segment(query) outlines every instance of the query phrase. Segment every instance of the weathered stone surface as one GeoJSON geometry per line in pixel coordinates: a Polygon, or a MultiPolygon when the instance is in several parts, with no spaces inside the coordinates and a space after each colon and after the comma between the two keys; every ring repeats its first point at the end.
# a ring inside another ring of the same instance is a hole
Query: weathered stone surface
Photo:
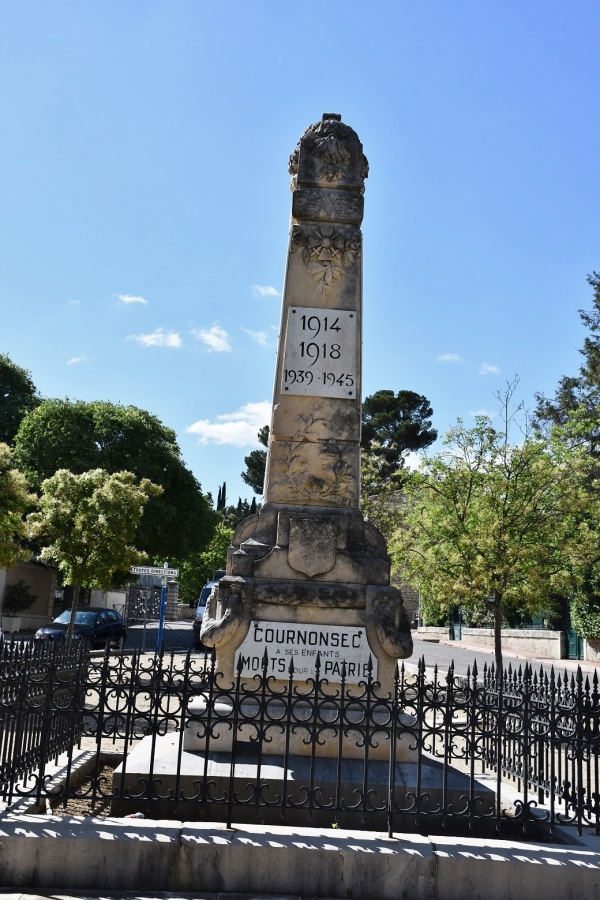
{"type": "Polygon", "coordinates": [[[316,224],[303,222],[292,225],[284,291],[286,306],[303,306],[318,309],[344,309],[355,311],[359,310],[362,281],[362,240],[360,230],[352,226],[340,224],[316,224]]]}
{"type": "Polygon", "coordinates": [[[269,444],[268,470],[265,482],[265,495],[271,503],[291,503],[358,508],[360,495],[360,460],[357,446],[349,442],[333,442],[283,441],[273,440],[269,444]]]}
{"type": "Polygon", "coordinates": [[[325,114],[321,121],[308,127],[290,157],[289,164],[289,173],[296,177],[298,183],[332,188],[351,187],[362,193],[364,189],[364,181],[368,175],[368,162],[357,134],[352,128],[341,122],[341,117],[336,114],[325,114]]]}
{"type": "Polygon", "coordinates": [[[360,586],[317,582],[309,583],[295,580],[285,581],[265,581],[256,582],[254,589],[254,603],[269,603],[287,606],[310,606],[326,608],[365,608],[365,592],[360,586]]]}
{"type": "Polygon", "coordinates": [[[299,516],[290,518],[290,531],[288,551],[288,562],[294,570],[310,577],[328,572],[334,567],[336,560],[336,555],[338,523],[323,516],[299,516]]]}
{"type": "Polygon", "coordinates": [[[373,599],[373,607],[374,621],[380,644],[389,656],[393,658],[406,658],[412,654],[412,639],[408,617],[403,605],[402,597],[399,591],[392,587],[380,589],[373,599]]]}
{"type": "Polygon", "coordinates": [[[360,513],[360,472],[362,284],[362,235],[363,195],[368,166],[358,135],[335,114],[329,114],[307,129],[290,159],[293,200],[265,484],[264,503],[259,514],[238,527],[228,555],[227,574],[211,603],[204,633],[217,649],[217,666],[233,683],[236,651],[252,628],[269,621],[298,626],[309,624],[335,629],[354,628],[366,637],[377,662],[378,678],[385,690],[391,690],[396,659],[411,654],[412,640],[400,593],[390,588],[390,563],[383,537],[360,513]]]}
{"type": "Polygon", "coordinates": [[[201,640],[207,647],[218,647],[230,643],[238,632],[246,632],[250,619],[250,584],[241,577],[225,576],[213,590],[208,600],[201,628],[201,640]]]}
{"type": "Polygon", "coordinates": [[[363,217],[364,201],[362,196],[344,191],[336,190],[325,191],[312,189],[303,189],[294,191],[292,206],[292,215],[294,219],[310,220],[316,222],[332,222],[359,225],[363,217]]]}
{"type": "Polygon", "coordinates": [[[283,440],[329,440],[360,443],[360,397],[348,400],[342,406],[338,400],[308,396],[287,396],[283,393],[273,410],[272,425],[274,439],[283,440]]]}

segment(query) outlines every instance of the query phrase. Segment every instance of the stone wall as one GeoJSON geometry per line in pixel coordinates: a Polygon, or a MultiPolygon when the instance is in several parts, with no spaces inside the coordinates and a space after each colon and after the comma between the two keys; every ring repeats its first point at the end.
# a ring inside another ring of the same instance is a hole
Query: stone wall
{"type": "Polygon", "coordinates": [[[419,626],[417,633],[418,637],[424,640],[453,640],[453,628],[450,626],[419,626]]]}
{"type": "MultiPolygon", "coordinates": [[[[567,657],[567,637],[564,631],[529,629],[502,629],[502,646],[504,650],[533,655],[540,658],[557,659],[563,659],[567,657]]],[[[472,628],[462,627],[462,642],[466,644],[494,647],[494,629],[472,628]]]]}
{"type": "Polygon", "coordinates": [[[584,658],[586,662],[600,663],[600,639],[590,639],[584,641],[584,658]]]}

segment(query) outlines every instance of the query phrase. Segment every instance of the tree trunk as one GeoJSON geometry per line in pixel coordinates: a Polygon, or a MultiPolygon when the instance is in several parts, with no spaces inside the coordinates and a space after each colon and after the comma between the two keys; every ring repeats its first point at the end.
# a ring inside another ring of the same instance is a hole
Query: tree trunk
{"type": "Polygon", "coordinates": [[[494,646],[495,652],[496,674],[497,678],[501,680],[503,676],[502,645],[501,639],[502,619],[502,595],[500,591],[494,589],[493,594],[494,600],[493,604],[494,616],[494,646]]]}
{"type": "Polygon", "coordinates": [[[70,645],[72,641],[79,594],[80,586],[73,586],[73,596],[69,623],[67,631],[67,644],[70,645]]]}

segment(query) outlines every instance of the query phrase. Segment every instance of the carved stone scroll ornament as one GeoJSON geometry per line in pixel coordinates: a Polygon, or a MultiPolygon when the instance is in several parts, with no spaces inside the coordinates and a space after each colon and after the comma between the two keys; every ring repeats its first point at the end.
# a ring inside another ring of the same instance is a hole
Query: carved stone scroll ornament
{"type": "Polygon", "coordinates": [[[398,591],[388,589],[385,593],[380,594],[374,601],[374,622],[378,639],[385,652],[393,658],[402,659],[410,657],[413,651],[413,643],[409,620],[400,595],[398,591]]]}
{"type": "Polygon", "coordinates": [[[200,640],[206,647],[218,647],[229,642],[241,622],[244,607],[242,593],[234,587],[224,591],[216,584],[209,597],[204,615],[200,633],[200,640]],[[217,614],[217,605],[219,601],[223,607],[220,615],[217,614]]]}

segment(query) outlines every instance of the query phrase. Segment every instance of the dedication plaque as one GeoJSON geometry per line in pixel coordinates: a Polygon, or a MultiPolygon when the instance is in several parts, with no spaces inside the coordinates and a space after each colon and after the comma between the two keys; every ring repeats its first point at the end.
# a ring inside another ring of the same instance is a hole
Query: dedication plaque
{"type": "Polygon", "coordinates": [[[357,335],[357,313],[343,310],[297,307],[289,307],[281,389],[281,393],[351,399],[356,397],[357,383],[356,339],[357,335]]]}
{"type": "Polygon", "coordinates": [[[319,653],[321,663],[320,676],[334,682],[342,681],[342,662],[346,663],[345,682],[355,684],[368,678],[368,664],[371,657],[373,680],[377,675],[377,660],[369,647],[365,629],[361,627],[288,623],[254,620],[251,625],[248,634],[236,652],[234,670],[238,672],[238,664],[241,659],[241,676],[246,677],[261,673],[266,650],[268,659],[267,674],[285,681],[289,676],[290,660],[294,663],[294,680],[305,680],[315,676],[316,657],[319,653]]]}

